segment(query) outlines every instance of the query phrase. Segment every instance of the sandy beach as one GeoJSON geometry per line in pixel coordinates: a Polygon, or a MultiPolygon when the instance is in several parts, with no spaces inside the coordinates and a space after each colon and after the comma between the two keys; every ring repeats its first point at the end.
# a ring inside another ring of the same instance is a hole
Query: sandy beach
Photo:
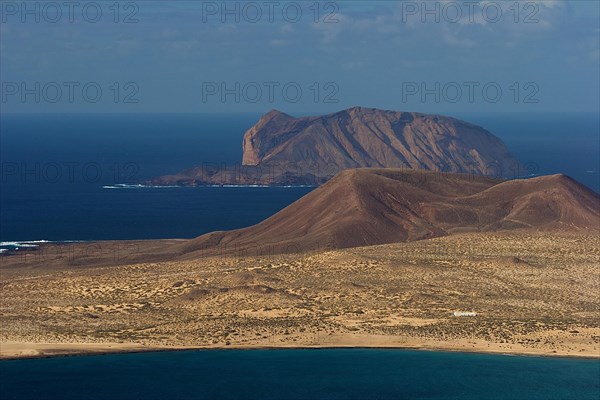
{"type": "Polygon", "coordinates": [[[306,342],[298,341],[291,343],[284,342],[272,345],[256,344],[231,345],[224,347],[219,345],[195,346],[166,346],[144,345],[136,343],[45,343],[23,342],[0,342],[0,359],[18,359],[68,356],[131,353],[155,351],[197,350],[216,349],[261,349],[308,348],[318,349],[335,348],[374,348],[469,352],[499,354],[557,357],[600,358],[596,347],[583,348],[576,352],[562,350],[558,351],[547,348],[529,348],[525,346],[512,344],[505,345],[478,340],[463,339],[454,341],[424,340],[417,338],[408,337],[347,334],[336,334],[322,337],[320,343],[311,342],[312,337],[305,337],[306,342]]]}
{"type": "MultiPolygon", "coordinates": [[[[223,347],[215,344],[204,346],[166,346],[144,345],[137,343],[45,343],[23,342],[0,342],[0,359],[14,359],[37,358],[126,353],[135,353],[153,351],[199,350],[220,349],[288,349],[292,348],[315,349],[340,348],[374,348],[469,352],[554,357],[600,358],[597,347],[591,346],[580,348],[578,352],[567,350],[552,350],[548,348],[532,348],[517,344],[503,344],[488,342],[476,339],[472,340],[464,339],[451,341],[427,340],[409,337],[350,334],[335,334],[322,337],[320,343],[315,343],[313,338],[309,336],[303,338],[292,343],[283,341],[271,345],[259,344],[234,344],[223,347]]],[[[577,345],[578,340],[572,340],[572,345],[577,345]]],[[[568,336],[562,339],[568,341],[568,336]]],[[[594,330],[594,334],[599,332],[594,330]]]]}

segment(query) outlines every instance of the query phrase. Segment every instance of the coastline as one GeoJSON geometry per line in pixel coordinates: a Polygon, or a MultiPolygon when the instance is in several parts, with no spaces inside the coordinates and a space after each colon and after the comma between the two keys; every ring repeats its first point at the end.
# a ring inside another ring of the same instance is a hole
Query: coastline
{"type": "Polygon", "coordinates": [[[0,361],[48,358],[155,352],[163,352],[200,350],[282,350],[323,349],[371,349],[410,350],[497,355],[563,358],[600,360],[600,352],[592,350],[582,351],[553,351],[542,348],[525,348],[513,345],[504,347],[497,343],[483,342],[459,341],[454,346],[440,341],[434,341],[424,342],[417,339],[410,343],[393,343],[399,338],[376,335],[361,335],[357,338],[352,335],[338,335],[333,338],[336,343],[312,344],[283,343],[278,345],[268,344],[258,344],[204,345],[174,345],[170,346],[160,345],[147,345],[139,343],[43,343],[21,342],[0,342],[0,361]]]}

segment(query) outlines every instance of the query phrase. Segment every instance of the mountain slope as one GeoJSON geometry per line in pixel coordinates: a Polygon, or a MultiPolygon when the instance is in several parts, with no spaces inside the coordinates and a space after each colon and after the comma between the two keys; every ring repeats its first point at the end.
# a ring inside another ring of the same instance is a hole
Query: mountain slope
{"type": "Polygon", "coordinates": [[[342,248],[426,239],[463,231],[492,231],[512,229],[563,230],[600,230],[600,197],[588,188],[563,175],[545,176],[523,180],[501,181],[479,176],[394,169],[350,169],[342,172],[325,184],[271,217],[252,227],[226,232],[213,232],[192,240],[184,245],[183,251],[187,253],[200,251],[208,254],[240,252],[256,255],[303,251],[328,248],[342,248]]]}

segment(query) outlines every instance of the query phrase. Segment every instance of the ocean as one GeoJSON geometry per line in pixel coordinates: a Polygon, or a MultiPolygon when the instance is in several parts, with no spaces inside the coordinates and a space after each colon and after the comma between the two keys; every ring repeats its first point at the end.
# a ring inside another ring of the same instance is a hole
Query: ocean
{"type": "Polygon", "coordinates": [[[1,155],[2,162],[0,200],[0,240],[6,248],[23,241],[62,241],[130,239],[190,238],[215,230],[233,229],[256,224],[309,192],[311,187],[271,188],[238,187],[162,188],[119,187],[115,184],[140,182],[153,177],[175,172],[198,165],[222,167],[240,162],[242,153],[241,142],[244,132],[261,116],[252,114],[230,115],[88,115],[82,114],[60,115],[13,115],[1,117],[1,155]]]}
{"type": "Polygon", "coordinates": [[[208,350],[65,357],[45,359],[0,361],[0,391],[3,399],[54,399],[58,400],[81,399],[242,399],[281,400],[304,399],[394,399],[430,399],[577,400],[598,399],[600,392],[600,362],[588,359],[554,358],[390,349],[298,349],[294,350],[208,350]]]}
{"type": "MultiPolygon", "coordinates": [[[[60,241],[128,239],[190,238],[212,231],[238,228],[256,224],[314,189],[307,187],[270,188],[258,187],[143,188],[137,187],[116,187],[117,184],[142,182],[147,179],[200,165],[220,168],[224,165],[240,163],[242,151],[241,143],[244,132],[258,120],[259,114],[4,114],[0,119],[0,243],[0,249],[26,245],[25,241],[60,241]]],[[[531,174],[565,173],[599,192],[600,134],[598,114],[537,114],[499,113],[494,114],[462,114],[453,116],[481,125],[504,140],[511,151],[528,167],[531,174]]]]}

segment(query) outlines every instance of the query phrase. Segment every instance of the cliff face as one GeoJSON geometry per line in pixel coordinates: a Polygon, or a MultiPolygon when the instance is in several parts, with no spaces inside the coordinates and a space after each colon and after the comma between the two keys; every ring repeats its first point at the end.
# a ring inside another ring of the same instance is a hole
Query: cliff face
{"type": "Polygon", "coordinates": [[[292,163],[295,168],[305,171],[316,170],[324,166],[335,167],[339,170],[362,167],[422,169],[446,172],[457,172],[506,177],[515,177],[524,172],[518,161],[508,150],[501,140],[482,128],[450,117],[415,113],[387,111],[369,108],[357,107],[324,116],[295,118],[275,110],[265,115],[245,134],[243,142],[243,165],[281,164],[292,163]]]}
{"type": "Polygon", "coordinates": [[[262,251],[277,253],[300,252],[331,248],[342,248],[421,240],[465,231],[480,232],[513,230],[572,231],[586,231],[596,233],[600,232],[600,196],[572,179],[563,175],[544,176],[535,178],[503,181],[472,175],[391,169],[350,169],[342,172],[325,184],[259,224],[247,228],[224,232],[213,232],[192,240],[184,245],[183,253],[223,254],[246,251],[250,254],[258,254],[262,251]]]}
{"type": "Polygon", "coordinates": [[[309,185],[322,184],[342,170],[361,167],[419,169],[513,178],[524,174],[524,169],[500,139],[480,127],[449,117],[416,113],[388,111],[369,108],[356,107],[328,115],[296,118],[275,110],[270,111],[245,133],[243,140],[243,156],[242,165],[192,168],[173,175],[165,176],[147,182],[156,185],[206,185],[223,184],[246,185],[252,184],[273,185],[309,185]]]}

